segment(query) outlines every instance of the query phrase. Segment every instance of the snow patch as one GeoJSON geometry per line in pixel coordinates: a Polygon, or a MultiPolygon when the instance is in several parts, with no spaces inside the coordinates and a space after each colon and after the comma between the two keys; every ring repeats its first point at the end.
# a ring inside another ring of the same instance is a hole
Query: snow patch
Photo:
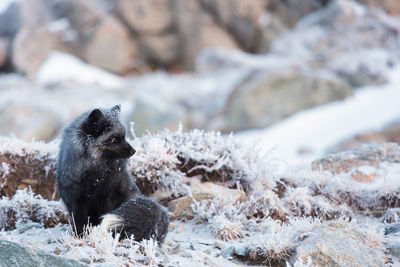
{"type": "Polygon", "coordinates": [[[125,83],[124,79],[118,76],[85,63],[72,55],[60,52],[52,52],[40,67],[35,80],[40,84],[47,85],[63,82],[74,82],[81,85],[97,85],[106,89],[114,89],[123,87],[125,83]]]}

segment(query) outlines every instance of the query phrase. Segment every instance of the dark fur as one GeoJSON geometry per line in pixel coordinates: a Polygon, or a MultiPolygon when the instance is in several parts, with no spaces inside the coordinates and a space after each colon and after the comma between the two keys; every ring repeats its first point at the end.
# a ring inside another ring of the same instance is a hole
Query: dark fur
{"type": "Polygon", "coordinates": [[[168,226],[169,222],[168,215],[164,208],[150,199],[143,197],[137,197],[126,202],[116,210],[110,213],[121,217],[121,225],[117,227],[111,227],[114,231],[123,233],[126,238],[134,234],[135,240],[139,241],[146,239],[155,238],[159,243],[163,243],[168,230],[168,226]],[[135,221],[135,225],[128,222],[135,221]]]}
{"type": "MultiPolygon", "coordinates": [[[[95,109],[90,112],[86,112],[74,120],[64,131],[57,161],[57,185],[60,196],[74,220],[78,234],[82,234],[84,225],[89,223],[93,225],[99,225],[102,216],[120,207],[124,202],[141,195],[140,191],[133,181],[127,169],[127,160],[136,152],[125,139],[126,131],[119,119],[120,107],[116,106],[110,109],[95,109]]],[[[151,202],[152,210],[146,213],[151,217],[150,222],[159,223],[152,218],[160,217],[159,204],[151,202]]],[[[128,218],[124,218],[124,223],[131,228],[140,228],[143,220],[133,221],[128,218]]],[[[129,205],[132,213],[136,213],[134,205],[129,205]]],[[[142,212],[141,206],[137,212],[142,212]]]]}

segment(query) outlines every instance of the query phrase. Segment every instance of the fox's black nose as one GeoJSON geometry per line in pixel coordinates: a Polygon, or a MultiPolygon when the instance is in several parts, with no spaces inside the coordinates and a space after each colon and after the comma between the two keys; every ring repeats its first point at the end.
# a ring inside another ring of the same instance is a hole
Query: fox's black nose
{"type": "Polygon", "coordinates": [[[129,150],[129,155],[132,156],[136,153],[136,150],[132,147],[130,145],[129,150]]]}

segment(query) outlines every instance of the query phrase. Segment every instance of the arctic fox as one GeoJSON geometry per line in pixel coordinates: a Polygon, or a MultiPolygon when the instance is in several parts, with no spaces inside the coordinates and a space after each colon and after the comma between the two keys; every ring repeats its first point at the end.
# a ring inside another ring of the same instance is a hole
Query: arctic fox
{"type": "Polygon", "coordinates": [[[120,105],[107,109],[95,109],[80,116],[73,121],[65,128],[60,146],[57,162],[57,186],[60,196],[74,221],[77,233],[81,235],[86,224],[99,225],[103,216],[102,228],[111,229],[124,233],[128,236],[133,235],[136,240],[148,239],[152,237],[162,244],[167,233],[169,221],[168,215],[165,209],[157,203],[148,198],[142,196],[127,169],[128,158],[134,155],[135,151],[125,138],[126,130],[119,119],[120,111],[120,105]]]}

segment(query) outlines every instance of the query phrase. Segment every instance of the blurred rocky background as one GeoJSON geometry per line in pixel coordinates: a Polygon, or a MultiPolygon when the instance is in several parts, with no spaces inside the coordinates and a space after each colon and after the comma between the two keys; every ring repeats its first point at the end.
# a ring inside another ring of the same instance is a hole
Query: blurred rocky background
{"type": "MultiPolygon", "coordinates": [[[[301,110],[349,97],[366,86],[388,83],[387,72],[399,61],[400,43],[400,3],[396,0],[204,0],[4,0],[0,5],[0,135],[8,135],[12,133],[26,140],[52,140],[58,135],[63,126],[79,113],[96,106],[111,106],[120,102],[123,107],[123,118],[127,123],[134,121],[135,134],[140,135],[147,130],[154,131],[165,128],[175,130],[181,126],[185,130],[195,128],[220,131],[224,133],[267,127],[301,110]]],[[[361,138],[388,141],[400,139],[389,130],[399,126],[391,125],[382,133],[372,133],[356,138],[355,143],[361,138]]],[[[348,148],[350,140],[341,145],[348,148]]]]}

